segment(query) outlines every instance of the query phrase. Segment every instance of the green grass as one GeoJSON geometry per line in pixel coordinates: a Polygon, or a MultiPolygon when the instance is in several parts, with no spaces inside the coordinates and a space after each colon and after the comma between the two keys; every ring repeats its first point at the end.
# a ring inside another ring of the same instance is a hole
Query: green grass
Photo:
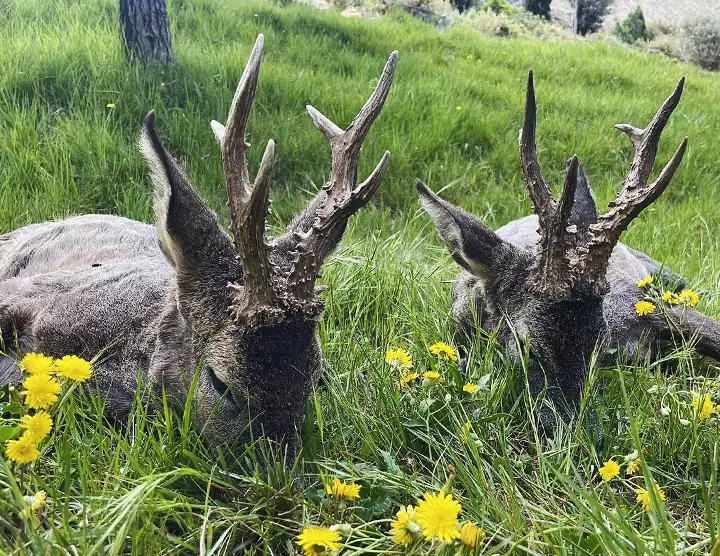
{"type": "MultiPolygon", "coordinates": [[[[139,403],[127,427],[107,426],[95,398],[77,392],[59,407],[51,447],[33,467],[22,470],[0,458],[0,553],[291,554],[293,539],[305,524],[351,524],[343,554],[396,554],[387,534],[390,519],[401,505],[445,484],[448,463],[458,471],[454,490],[463,507],[463,519],[473,520],[488,531],[487,554],[708,554],[719,535],[718,418],[699,423],[689,405],[689,391],[706,389],[719,399],[716,368],[698,365],[683,348],[659,364],[594,370],[588,403],[596,407],[606,441],[600,452],[581,425],[549,441],[539,439],[528,416],[532,404],[490,338],[478,338],[467,379],[487,383],[475,398],[463,397],[457,367],[443,364],[445,385],[396,392],[397,375],[382,362],[387,347],[403,346],[413,353],[418,371],[433,365],[426,346],[452,337],[448,283],[457,271],[419,207],[411,184],[416,176],[496,226],[532,210],[524,197],[516,145],[527,69],[535,68],[540,115],[538,137],[546,177],[559,185],[566,157],[579,154],[601,202],[611,201],[630,165],[631,151],[627,138],[611,129],[619,121],[644,126],[682,74],[688,78],[685,95],[665,134],[658,161],[664,164],[685,134],[691,143],[681,170],[665,195],[642,215],[623,239],[683,273],[702,294],[702,310],[720,318],[720,163],[720,92],[716,76],[674,61],[596,42],[539,42],[481,38],[463,27],[443,32],[395,12],[379,21],[350,20],[301,6],[281,8],[252,1],[169,0],[177,66],[164,72],[127,66],[122,57],[115,0],[0,0],[0,231],[75,213],[104,212],[151,220],[146,168],[134,145],[146,111],[157,109],[159,130],[211,206],[226,219],[219,152],[208,126],[210,119],[224,120],[236,84],[257,32],[266,35],[266,56],[249,132],[249,142],[259,146],[272,137],[278,145],[273,226],[280,226],[324,181],[330,162],[328,145],[303,110],[310,103],[344,126],[368,96],[387,56],[394,48],[401,52],[395,84],[363,151],[361,173],[367,173],[387,148],[393,158],[376,204],[354,217],[340,252],[325,266],[324,279],[331,287],[320,330],[326,364],[324,378],[310,402],[304,433],[305,459],[294,473],[283,470],[274,456],[258,446],[234,457],[263,472],[235,474],[199,441],[188,415],[149,415],[139,403]],[[354,479],[363,486],[357,507],[341,509],[323,497],[322,482],[335,476],[354,479]],[[618,463],[636,449],[643,455],[641,475],[603,484],[596,468],[613,455],[618,463]],[[22,495],[40,489],[49,493],[48,513],[42,523],[19,519],[22,495]],[[638,509],[631,486],[646,486],[655,480],[668,498],[650,514],[638,509]],[[460,441],[460,426],[468,420],[474,424],[469,443],[460,441]],[[660,415],[661,401],[671,408],[671,416],[660,415]]],[[[250,166],[256,170],[262,150],[251,149],[250,166]]]]}

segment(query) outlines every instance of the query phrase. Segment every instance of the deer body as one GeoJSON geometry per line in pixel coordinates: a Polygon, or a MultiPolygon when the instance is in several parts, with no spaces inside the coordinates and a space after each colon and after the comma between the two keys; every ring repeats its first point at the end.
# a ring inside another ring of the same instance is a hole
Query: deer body
{"type": "MultiPolygon", "coordinates": [[[[184,405],[195,377],[194,406],[205,437],[211,446],[229,446],[262,436],[283,444],[290,462],[299,450],[299,430],[307,401],[321,370],[321,355],[315,327],[323,306],[315,281],[324,260],[340,242],[349,218],[374,195],[389,161],[388,151],[365,182],[357,184],[357,165],[360,148],[387,97],[394,75],[397,53],[392,53],[372,95],[345,131],[309,105],[310,117],[331,143],[332,165],[328,183],[278,238],[264,237],[275,143],[269,140],[256,179],[251,183],[247,165],[245,132],[258,81],[264,41],[259,35],[233,99],[226,124],[210,123],[221,148],[231,222],[229,234],[193,188],[179,164],[167,153],[155,129],[153,111],[145,119],[139,145],[149,165],[154,187],[155,226],[111,216],[87,215],[56,222],[31,225],[0,237],[0,329],[6,352],[42,352],[57,357],[67,354],[96,358],[96,386],[107,399],[109,412],[121,416],[127,412],[135,396],[138,376],[143,376],[155,392],[184,405]]],[[[0,358],[0,385],[20,378],[13,353],[0,358]]]]}
{"type": "Polygon", "coordinates": [[[615,126],[629,135],[636,150],[632,167],[618,196],[606,214],[600,215],[583,169],[576,156],[568,161],[560,199],[553,199],[550,188],[542,176],[535,146],[536,108],[532,71],[528,81],[524,124],[520,134],[520,151],[524,178],[536,215],[516,220],[493,232],[479,219],[437,196],[418,180],[416,184],[423,208],[428,212],[456,262],[464,269],[456,282],[453,294],[453,311],[462,333],[475,334],[478,323],[485,331],[497,331],[499,339],[516,358],[527,358],[528,389],[535,396],[546,393],[540,412],[540,423],[548,433],[556,423],[554,408],[566,419],[578,406],[587,369],[596,350],[601,356],[606,348],[617,348],[606,353],[656,354],[662,342],[678,337],[694,341],[697,350],[720,361],[720,324],[687,306],[667,304],[647,315],[638,315],[635,305],[647,295],[637,282],[648,276],[657,274],[677,292],[684,287],[684,280],[650,257],[617,241],[632,220],[665,190],[684,155],[687,138],[655,181],[648,184],[662,131],[679,101],[683,87],[683,80],[644,130],[627,125],[615,126]]]}

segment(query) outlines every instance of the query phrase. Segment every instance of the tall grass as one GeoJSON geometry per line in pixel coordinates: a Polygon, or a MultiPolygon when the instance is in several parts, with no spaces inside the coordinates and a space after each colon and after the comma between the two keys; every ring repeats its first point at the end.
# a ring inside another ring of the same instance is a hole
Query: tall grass
{"type": "MultiPolygon", "coordinates": [[[[293,540],[304,524],[348,522],[354,527],[343,554],[401,553],[387,538],[388,522],[398,507],[445,483],[448,463],[456,469],[455,491],[467,517],[488,531],[487,553],[611,554],[708,553],[719,536],[718,419],[698,422],[690,405],[690,391],[708,390],[718,399],[717,369],[695,361],[684,347],[660,363],[593,370],[587,404],[593,404],[606,441],[600,448],[584,426],[569,428],[550,441],[540,439],[529,416],[532,404],[490,338],[479,338],[465,377],[453,364],[444,364],[445,384],[397,391],[397,374],[382,361],[386,347],[402,346],[414,353],[416,370],[438,365],[426,351],[431,342],[452,339],[448,286],[457,270],[435,238],[433,227],[419,211],[411,182],[418,177],[495,226],[531,211],[523,193],[516,146],[527,69],[535,68],[540,115],[538,137],[546,176],[559,185],[566,157],[579,153],[600,201],[610,201],[630,166],[631,150],[626,138],[611,129],[616,122],[644,125],[683,74],[687,77],[686,95],[666,131],[658,162],[664,163],[685,134],[690,136],[690,150],[670,190],[633,225],[625,240],[685,274],[702,293],[702,310],[719,317],[720,246],[718,136],[720,129],[720,93],[713,75],[673,61],[598,43],[548,43],[480,38],[467,30],[440,31],[395,12],[379,21],[350,20],[303,6],[278,7],[253,1],[169,0],[169,9],[178,66],[166,70],[131,67],[123,59],[114,0],[3,0],[0,11],[0,230],[83,212],[107,212],[149,221],[151,216],[146,170],[134,144],[146,111],[156,109],[160,131],[210,205],[226,219],[219,152],[207,123],[223,118],[256,34],[266,34],[266,55],[249,132],[249,141],[258,146],[271,137],[279,143],[272,226],[280,226],[324,181],[330,162],[328,145],[304,113],[306,103],[316,106],[340,125],[349,122],[371,90],[390,51],[401,51],[396,83],[364,149],[360,173],[366,173],[388,148],[393,158],[376,205],[355,216],[340,251],[325,268],[324,279],[331,287],[320,327],[326,374],[310,401],[303,437],[304,461],[289,473],[270,450],[259,445],[224,458],[206,450],[187,415],[165,412],[149,415],[139,399],[126,427],[108,423],[95,396],[79,394],[61,408],[51,448],[29,472],[0,460],[0,553],[291,554],[293,540]],[[341,510],[323,495],[323,481],[334,476],[352,478],[363,486],[357,507],[341,510]],[[638,475],[608,484],[599,480],[596,468],[612,456],[620,462],[635,450],[644,463],[638,475]],[[44,488],[50,499],[44,523],[19,519],[22,495],[44,488]],[[656,480],[668,497],[649,514],[638,508],[632,487],[649,487],[656,480]],[[463,379],[485,384],[474,398],[461,393],[463,379]],[[464,443],[460,429],[468,420],[473,426],[464,443]],[[661,415],[661,403],[671,408],[670,416],[661,415]]],[[[251,148],[250,165],[256,169],[262,152],[251,148]]]]}

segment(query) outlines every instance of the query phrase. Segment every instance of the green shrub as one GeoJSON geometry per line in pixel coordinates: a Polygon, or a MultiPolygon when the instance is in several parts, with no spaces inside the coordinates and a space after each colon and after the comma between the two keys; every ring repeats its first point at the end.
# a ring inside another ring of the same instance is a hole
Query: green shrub
{"type": "Polygon", "coordinates": [[[511,14],[515,11],[506,0],[488,0],[488,2],[483,6],[483,10],[492,12],[496,14],[500,14],[503,13],[507,14],[511,14]]]}
{"type": "Polygon", "coordinates": [[[551,0],[524,0],[524,5],[526,10],[534,14],[542,17],[548,20],[550,19],[550,10],[551,0]]]}
{"type": "Polygon", "coordinates": [[[720,69],[720,20],[716,17],[705,17],[702,19],[691,20],[684,25],[682,31],[682,53],[688,60],[706,69],[712,70],[716,70],[720,69]]]}
{"type": "Polygon", "coordinates": [[[624,42],[631,44],[635,44],[638,40],[648,41],[653,38],[647,27],[642,9],[638,6],[634,11],[632,11],[624,21],[618,23],[615,29],[616,35],[624,42]]]}

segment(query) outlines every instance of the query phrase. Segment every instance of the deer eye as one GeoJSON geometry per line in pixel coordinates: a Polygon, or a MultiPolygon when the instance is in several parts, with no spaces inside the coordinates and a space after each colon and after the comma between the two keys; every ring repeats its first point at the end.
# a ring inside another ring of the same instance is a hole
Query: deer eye
{"type": "Polygon", "coordinates": [[[221,396],[225,395],[229,387],[221,380],[217,376],[212,368],[208,366],[207,369],[212,385],[217,392],[221,396]]]}

